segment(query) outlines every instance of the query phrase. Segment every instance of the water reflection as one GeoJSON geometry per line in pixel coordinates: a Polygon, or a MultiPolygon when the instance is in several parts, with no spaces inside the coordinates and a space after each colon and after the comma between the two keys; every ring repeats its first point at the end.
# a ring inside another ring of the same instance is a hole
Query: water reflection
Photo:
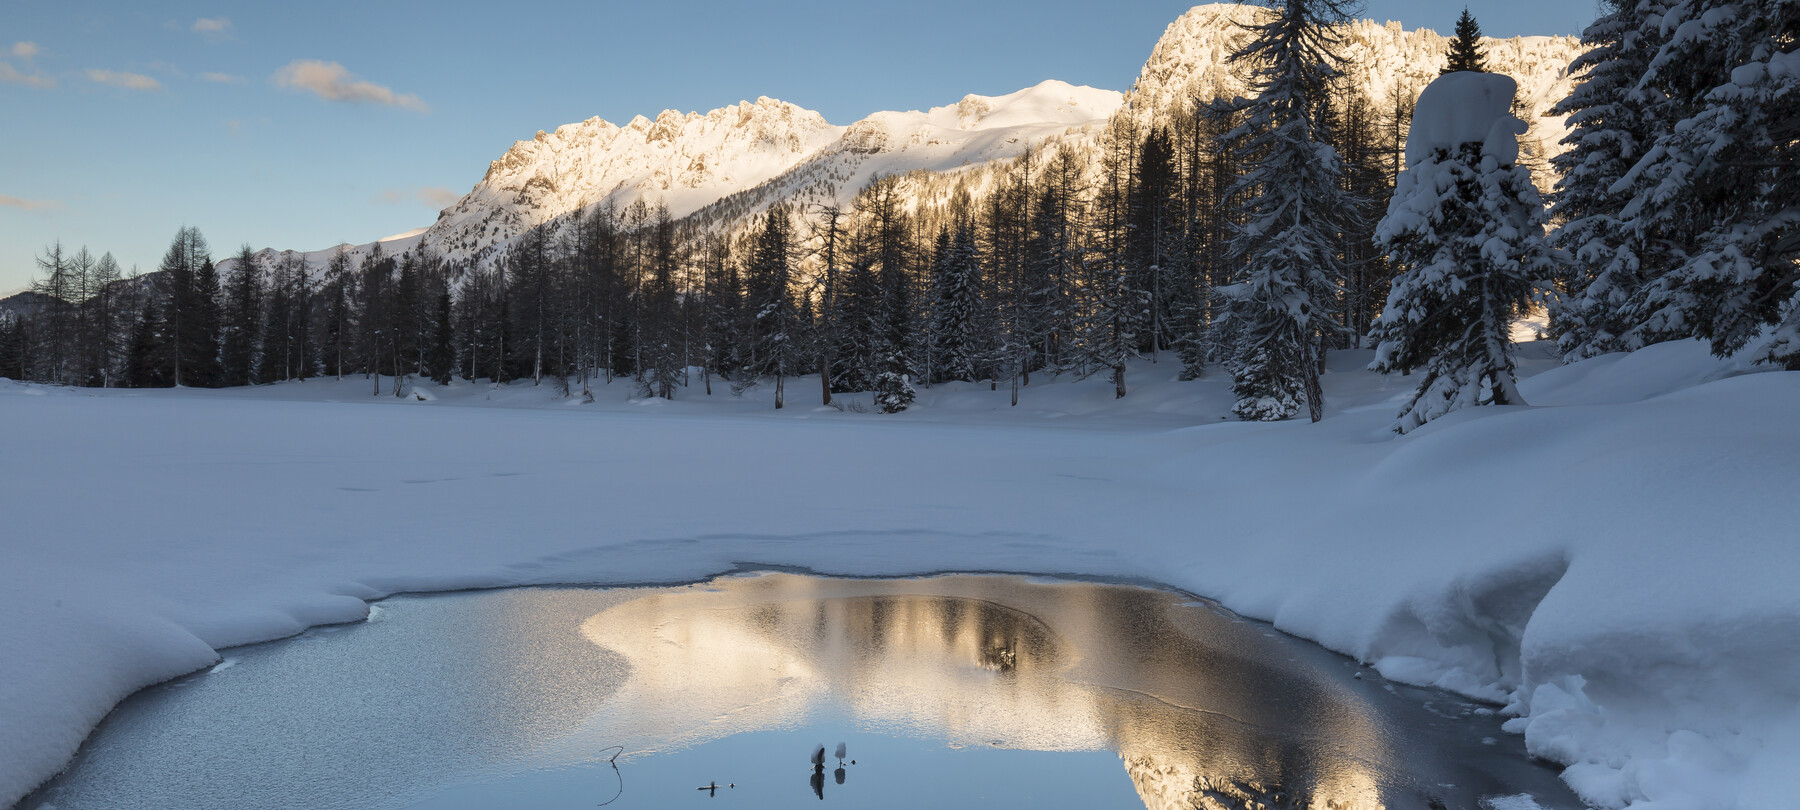
{"type": "Polygon", "coordinates": [[[1446,696],[1355,678],[1347,660],[1175,595],[1121,586],[965,576],[904,580],[837,580],[772,574],[730,577],[694,586],[623,591],[550,589],[391,599],[382,621],[233,652],[237,666],[151,690],[121,705],[89,742],[76,766],[22,808],[317,808],[664,807],[704,795],[743,807],[790,807],[795,800],[865,807],[1113,806],[1133,790],[1146,808],[1475,808],[1482,797],[1532,792],[1543,807],[1578,807],[1549,770],[1526,762],[1515,737],[1484,747],[1499,723],[1446,696]]]}
{"type": "MultiPolygon", "coordinates": [[[[953,746],[994,746],[1046,751],[1116,750],[1147,808],[1270,806],[1352,808],[1424,805],[1446,789],[1409,778],[1419,752],[1397,757],[1378,711],[1344,674],[1342,660],[1329,656],[1298,662],[1292,641],[1164,593],[1103,585],[1035,584],[1012,578],[962,577],[901,581],[850,581],[769,575],[721,580],[710,587],[660,593],[607,608],[581,624],[581,633],[593,643],[628,659],[630,679],[577,735],[577,745],[616,741],[635,751],[667,751],[749,731],[796,727],[827,703],[842,708],[860,729],[941,739],[953,746]]],[[[824,766],[815,758],[812,791],[824,798],[824,766]]]]}

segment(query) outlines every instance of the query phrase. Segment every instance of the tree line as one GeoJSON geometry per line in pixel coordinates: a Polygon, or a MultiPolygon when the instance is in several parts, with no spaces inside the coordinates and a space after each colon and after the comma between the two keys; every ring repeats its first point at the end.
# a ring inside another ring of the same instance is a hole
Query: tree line
{"type": "MultiPolygon", "coordinates": [[[[1572,65],[1580,84],[1556,111],[1572,115],[1571,149],[1554,161],[1562,176],[1548,210],[1514,156],[1488,167],[1479,149],[1432,158],[1465,198],[1460,205],[1394,198],[1410,114],[1405,98],[1382,110],[1346,82],[1336,33],[1353,10],[1342,0],[1291,0],[1273,5],[1231,62],[1249,77],[1250,98],[1196,97],[1147,126],[1121,114],[1096,139],[1052,141],[992,170],[962,174],[930,205],[916,176],[879,177],[846,205],[772,206],[740,234],[692,227],[652,202],[600,207],[525,233],[495,260],[450,262],[422,247],[394,255],[337,253],[320,269],[293,253],[266,260],[245,246],[222,278],[198,230],[182,228],[155,274],[121,279],[115,262],[52,246],[41,256],[37,312],[0,323],[0,376],[84,385],[216,386],[364,375],[375,393],[399,394],[423,380],[546,384],[590,398],[595,384],[626,378],[646,397],[770,385],[781,408],[793,377],[817,376],[819,398],[872,390],[882,411],[904,410],[917,386],[959,381],[1009,387],[1014,403],[1036,375],[1102,375],[1126,397],[1128,364],[1139,358],[1172,363],[1183,378],[1228,373],[1242,419],[1320,418],[1326,352],[1382,344],[1377,369],[1428,372],[1409,412],[1417,423],[1460,405],[1515,401],[1507,326],[1526,306],[1549,305],[1553,335],[1569,360],[1681,337],[1706,337],[1722,355],[1755,343],[1766,361],[1800,365],[1794,301],[1796,238],[1794,11],[1772,0],[1762,15],[1707,15],[1708,2],[1613,1],[1583,36],[1591,50],[1572,65]],[[1472,287],[1489,298],[1455,304],[1472,287]]],[[[1478,28],[1465,11],[1445,72],[1482,70],[1478,28]]]]}

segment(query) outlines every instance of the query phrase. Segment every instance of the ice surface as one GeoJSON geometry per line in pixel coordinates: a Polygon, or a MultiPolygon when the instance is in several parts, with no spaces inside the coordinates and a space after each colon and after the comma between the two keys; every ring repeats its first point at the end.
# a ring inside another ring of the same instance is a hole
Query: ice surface
{"type": "Polygon", "coordinates": [[[1107,381],[1034,381],[1013,410],[1006,391],[965,383],[921,390],[917,408],[902,415],[771,408],[768,390],[708,398],[693,389],[644,409],[625,382],[600,390],[591,406],[528,385],[424,387],[435,399],[368,397],[366,380],[321,380],[241,390],[86,391],[0,383],[0,616],[0,803],[10,802],[60,767],[111,705],[138,687],[218,662],[216,649],[364,616],[365,600],[396,592],[526,584],[678,582],[752,563],[864,576],[979,569],[1142,578],[1184,588],[1371,663],[1389,675],[1509,703],[1533,753],[1570,765],[1565,777],[1588,799],[1606,807],[1781,808],[1800,792],[1800,588],[1800,500],[1792,496],[1800,455],[1800,373],[1748,372],[1684,341],[1558,368],[1540,344],[1521,347],[1521,386],[1533,407],[1471,408],[1396,438],[1386,428],[1412,381],[1360,372],[1369,352],[1333,353],[1323,423],[1231,423],[1228,379],[1176,382],[1170,365],[1134,365],[1131,396],[1115,401],[1107,381]]]}

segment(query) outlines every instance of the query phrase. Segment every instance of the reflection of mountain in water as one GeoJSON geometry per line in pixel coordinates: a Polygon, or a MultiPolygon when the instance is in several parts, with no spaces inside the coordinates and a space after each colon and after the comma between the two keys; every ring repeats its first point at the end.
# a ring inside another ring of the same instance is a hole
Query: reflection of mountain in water
{"type": "Polygon", "coordinates": [[[866,729],[940,738],[952,745],[993,745],[1038,750],[1112,750],[1118,752],[1147,807],[1237,807],[1307,795],[1308,800],[1267,806],[1354,808],[1383,806],[1376,775],[1394,769],[1370,708],[1330,676],[1290,657],[1291,645],[1265,636],[1262,628],[1183,604],[1174,596],[1129,588],[1088,584],[1023,584],[1017,579],[969,577],[900,581],[839,581],[772,575],[724,580],[676,592],[665,591],[607,609],[582,624],[587,639],[629,658],[632,676],[578,737],[609,740],[639,752],[693,745],[739,732],[797,727],[826,702],[836,703],[866,729]]]}

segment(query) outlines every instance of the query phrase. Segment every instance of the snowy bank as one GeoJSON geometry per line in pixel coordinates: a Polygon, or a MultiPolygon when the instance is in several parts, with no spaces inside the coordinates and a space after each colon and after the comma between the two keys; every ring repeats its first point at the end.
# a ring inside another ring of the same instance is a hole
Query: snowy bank
{"type": "Polygon", "coordinates": [[[923,390],[917,410],[891,417],[798,405],[806,381],[792,383],[788,410],[770,411],[765,393],[639,401],[615,384],[587,405],[526,386],[421,388],[424,398],[370,398],[365,380],[220,391],[89,392],[0,383],[0,515],[0,707],[0,804],[8,804],[60,768],[110,706],[137,688],[216,661],[216,649],[364,616],[367,600],[395,592],[548,583],[637,583],[687,580],[749,564],[867,575],[986,569],[1143,578],[1216,598],[1232,609],[1374,663],[1388,676],[1510,703],[1532,751],[1570,765],[1567,778],[1587,799],[1610,807],[1780,808],[1800,791],[1800,588],[1800,501],[1791,494],[1800,462],[1800,373],[1746,373],[1685,342],[1558,367],[1539,358],[1522,364],[1528,408],[1470,408],[1397,438],[1388,429],[1411,380],[1358,372],[1367,351],[1334,356],[1323,423],[1226,423],[1232,399],[1225,380],[1174,383],[1172,366],[1134,366],[1132,395],[1115,402],[1105,380],[1038,382],[1010,410],[1007,391],[966,384],[923,390]]]}

